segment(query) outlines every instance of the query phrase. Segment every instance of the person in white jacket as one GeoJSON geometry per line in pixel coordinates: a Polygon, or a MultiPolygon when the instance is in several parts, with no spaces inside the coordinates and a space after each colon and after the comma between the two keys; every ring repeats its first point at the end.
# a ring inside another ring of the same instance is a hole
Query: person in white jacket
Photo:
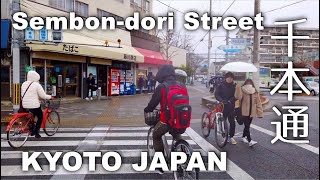
{"type": "Polygon", "coordinates": [[[33,130],[31,136],[35,135],[36,139],[41,137],[39,133],[39,132],[43,118],[43,113],[41,108],[40,101],[42,99],[52,99],[51,95],[47,95],[42,87],[39,82],[40,78],[40,75],[35,71],[29,71],[27,75],[27,81],[24,82],[21,87],[21,97],[23,97],[22,102],[22,104],[23,108],[27,109],[31,112],[32,112],[34,116],[38,118],[36,125],[33,130]]]}

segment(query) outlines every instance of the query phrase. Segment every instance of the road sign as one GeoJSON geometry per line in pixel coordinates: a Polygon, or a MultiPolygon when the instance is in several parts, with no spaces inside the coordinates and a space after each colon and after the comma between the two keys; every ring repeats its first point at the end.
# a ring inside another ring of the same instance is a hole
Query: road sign
{"type": "Polygon", "coordinates": [[[225,52],[241,52],[244,48],[245,50],[246,46],[240,45],[221,45],[217,48],[224,51],[225,52]]]}
{"type": "Polygon", "coordinates": [[[246,46],[251,45],[252,41],[251,43],[251,39],[247,38],[231,38],[231,44],[234,45],[239,45],[246,46]]]}
{"type": "Polygon", "coordinates": [[[42,41],[47,41],[48,39],[48,31],[44,28],[40,30],[39,31],[39,40],[42,41]]]}
{"type": "Polygon", "coordinates": [[[25,29],[25,40],[34,40],[35,38],[35,34],[33,29],[29,26],[25,29]]]}

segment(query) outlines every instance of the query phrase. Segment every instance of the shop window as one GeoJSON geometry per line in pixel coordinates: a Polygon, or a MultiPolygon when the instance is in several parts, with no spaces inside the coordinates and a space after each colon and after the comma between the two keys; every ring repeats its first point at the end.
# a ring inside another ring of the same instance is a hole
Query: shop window
{"type": "Polygon", "coordinates": [[[82,2],[76,1],[75,8],[76,14],[77,14],[84,17],[88,17],[89,13],[88,10],[89,12],[88,8],[88,4],[86,4],[82,2]]]}
{"type": "Polygon", "coordinates": [[[1,66],[1,99],[5,100],[9,100],[10,94],[10,66],[1,66]]]}

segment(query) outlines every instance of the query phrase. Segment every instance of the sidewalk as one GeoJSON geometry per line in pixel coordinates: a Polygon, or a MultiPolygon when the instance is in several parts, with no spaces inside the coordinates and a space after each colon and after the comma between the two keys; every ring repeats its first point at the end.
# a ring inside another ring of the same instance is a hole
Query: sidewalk
{"type": "MultiPolygon", "coordinates": [[[[109,98],[110,100],[103,99],[99,101],[97,100],[90,101],[84,100],[75,101],[71,103],[61,103],[60,107],[58,111],[60,115],[61,123],[61,127],[93,127],[97,124],[120,125],[126,124],[126,125],[130,124],[132,126],[139,126],[144,125],[144,116],[143,111],[151,97],[151,95],[147,95],[124,96],[117,97],[113,97],[109,98]]],[[[8,120],[12,117],[7,115],[12,112],[12,107],[4,106],[4,111],[1,111],[1,122],[8,120]]],[[[8,123],[1,123],[4,124],[6,125],[8,123]]]]}

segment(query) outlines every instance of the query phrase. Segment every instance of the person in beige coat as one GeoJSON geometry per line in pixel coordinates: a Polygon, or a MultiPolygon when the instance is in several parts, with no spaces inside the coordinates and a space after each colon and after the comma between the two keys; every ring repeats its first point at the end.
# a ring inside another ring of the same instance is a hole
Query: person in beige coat
{"type": "Polygon", "coordinates": [[[243,120],[244,126],[243,135],[243,142],[248,143],[250,147],[254,145],[258,142],[252,140],[250,134],[250,127],[253,117],[263,118],[263,110],[259,94],[255,87],[253,82],[251,79],[247,79],[243,85],[241,86],[237,85],[235,93],[235,98],[239,100],[240,101],[241,115],[243,116],[239,117],[243,120]]]}

